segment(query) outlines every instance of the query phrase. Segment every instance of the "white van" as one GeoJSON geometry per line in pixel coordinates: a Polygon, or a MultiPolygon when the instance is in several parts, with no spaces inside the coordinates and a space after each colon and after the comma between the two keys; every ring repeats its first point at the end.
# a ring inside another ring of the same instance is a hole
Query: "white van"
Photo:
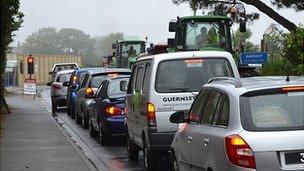
{"type": "Polygon", "coordinates": [[[137,60],[133,68],[127,92],[126,109],[126,121],[125,126],[127,138],[127,146],[128,156],[130,160],[134,160],[138,159],[138,151],[143,148],[144,162],[147,170],[155,170],[159,152],[166,152],[169,150],[176,131],[178,130],[178,125],[170,123],[169,118],[172,113],[183,110],[185,111],[189,110],[191,104],[202,86],[212,77],[231,77],[240,78],[237,67],[231,54],[227,52],[209,51],[187,52],[167,53],[142,57],[137,60]]]}

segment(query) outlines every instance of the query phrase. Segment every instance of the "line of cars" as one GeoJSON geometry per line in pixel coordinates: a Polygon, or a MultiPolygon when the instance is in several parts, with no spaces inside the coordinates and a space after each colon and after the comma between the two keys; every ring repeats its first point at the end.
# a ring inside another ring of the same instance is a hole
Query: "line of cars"
{"type": "Polygon", "coordinates": [[[65,82],[69,89],[73,89],[75,83],[78,90],[69,93],[76,93],[75,100],[68,98],[68,110],[71,116],[76,116],[76,122],[88,128],[92,137],[98,137],[102,144],[106,143],[112,134],[125,135],[127,140],[126,147],[128,158],[132,160],[138,160],[139,151],[143,149],[143,162],[147,170],[159,170],[158,160],[165,153],[170,153],[173,170],[250,170],[304,170],[304,77],[270,77],[240,78],[234,61],[230,53],[205,51],[203,52],[179,52],[171,54],[165,54],[151,55],[137,59],[131,72],[119,75],[117,71],[123,69],[116,69],[104,75],[103,81],[98,81],[99,87],[94,86],[94,75],[98,72],[94,69],[88,69],[92,71],[82,71],[86,68],[73,71],[69,83],[65,82]],[[90,101],[82,103],[88,106],[81,108],[78,97],[81,86],[85,91],[84,100],[90,101]],[[80,70],[84,74],[77,74],[80,70]],[[81,120],[77,121],[78,116],[81,120]]]}
{"type": "Polygon", "coordinates": [[[107,142],[111,135],[117,135],[124,134],[124,125],[125,115],[124,111],[126,92],[127,87],[131,71],[130,69],[116,68],[107,68],[99,67],[97,68],[79,68],[63,70],[59,71],[54,74],[54,82],[47,83],[52,87],[50,93],[52,101],[52,113],[56,116],[57,107],[67,106],[67,114],[75,120],[77,124],[81,125],[85,128],[89,128],[90,134],[93,137],[98,135],[101,143],[107,142]]]}

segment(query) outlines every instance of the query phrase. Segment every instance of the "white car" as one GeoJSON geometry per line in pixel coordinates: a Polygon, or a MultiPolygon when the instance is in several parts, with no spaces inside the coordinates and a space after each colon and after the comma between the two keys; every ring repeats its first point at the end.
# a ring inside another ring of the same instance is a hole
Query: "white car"
{"type": "Polygon", "coordinates": [[[57,72],[66,70],[75,69],[79,69],[79,67],[77,63],[57,63],[53,65],[52,69],[49,73],[51,76],[51,80],[50,84],[51,83],[55,81],[55,77],[57,72]]]}
{"type": "Polygon", "coordinates": [[[54,81],[51,85],[51,89],[50,93],[52,105],[52,112],[54,115],[59,105],[59,107],[66,106],[67,102],[66,97],[67,91],[67,87],[63,85],[63,83],[70,80],[71,75],[74,70],[63,70],[65,71],[61,71],[57,72],[54,78],[54,81]]]}

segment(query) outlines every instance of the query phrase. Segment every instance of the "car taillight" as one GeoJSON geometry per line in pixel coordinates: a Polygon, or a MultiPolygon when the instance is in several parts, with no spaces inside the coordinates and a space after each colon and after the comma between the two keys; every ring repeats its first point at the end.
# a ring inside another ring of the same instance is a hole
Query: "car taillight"
{"type": "Polygon", "coordinates": [[[231,135],[225,138],[226,152],[228,158],[231,163],[238,166],[255,169],[256,168],[254,154],[250,146],[246,143],[244,139],[238,135],[231,135]]]}
{"type": "Polygon", "coordinates": [[[93,89],[90,87],[89,86],[86,90],[86,94],[89,94],[94,95],[93,89]]]}
{"type": "Polygon", "coordinates": [[[54,84],[52,85],[53,89],[61,89],[61,86],[58,84],[54,84]]]}
{"type": "Polygon", "coordinates": [[[122,109],[119,108],[114,106],[109,106],[111,107],[107,107],[105,111],[106,111],[106,114],[111,115],[120,115],[122,113],[122,109]]]}
{"type": "Polygon", "coordinates": [[[73,84],[76,84],[77,78],[77,76],[73,76],[72,81],[73,84]]]}
{"type": "Polygon", "coordinates": [[[147,114],[148,124],[151,126],[155,126],[156,124],[155,109],[155,108],[154,104],[148,102],[147,105],[147,114]]]}

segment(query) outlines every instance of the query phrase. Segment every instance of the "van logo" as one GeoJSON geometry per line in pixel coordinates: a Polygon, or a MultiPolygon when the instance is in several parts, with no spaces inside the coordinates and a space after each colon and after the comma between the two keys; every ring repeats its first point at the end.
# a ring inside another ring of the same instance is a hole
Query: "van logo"
{"type": "Polygon", "coordinates": [[[163,98],[163,102],[171,102],[186,101],[193,101],[195,98],[195,96],[185,96],[183,97],[165,97],[163,98]]]}

